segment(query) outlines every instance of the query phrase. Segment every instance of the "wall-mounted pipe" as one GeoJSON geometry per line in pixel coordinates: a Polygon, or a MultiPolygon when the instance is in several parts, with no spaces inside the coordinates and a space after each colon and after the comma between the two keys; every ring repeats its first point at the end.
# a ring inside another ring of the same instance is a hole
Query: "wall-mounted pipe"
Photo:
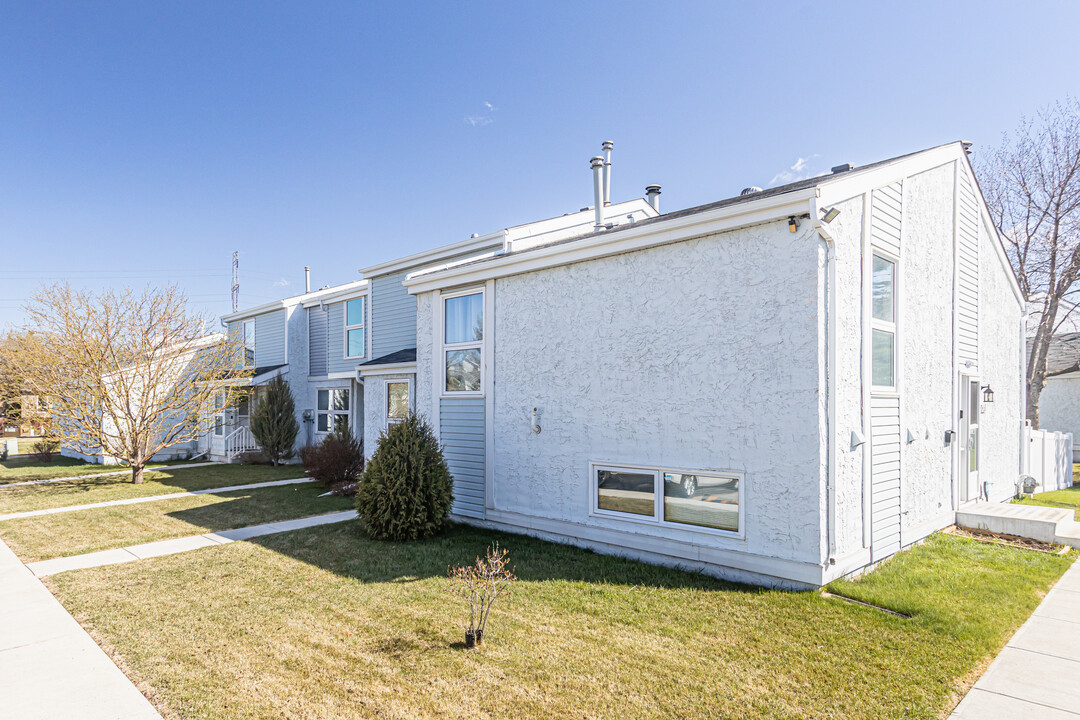
{"type": "Polygon", "coordinates": [[[604,156],[604,181],[603,204],[606,206],[611,204],[611,155],[613,148],[613,141],[604,141],[602,144],[602,149],[604,156]]]}
{"type": "Polygon", "coordinates": [[[593,172],[595,223],[595,229],[600,231],[604,226],[603,178],[604,160],[602,156],[596,156],[591,159],[590,166],[593,172]]]}

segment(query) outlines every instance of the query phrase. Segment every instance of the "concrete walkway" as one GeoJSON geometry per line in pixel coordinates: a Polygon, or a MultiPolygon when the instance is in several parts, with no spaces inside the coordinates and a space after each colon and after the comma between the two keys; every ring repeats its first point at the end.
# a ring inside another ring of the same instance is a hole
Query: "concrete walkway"
{"type": "Polygon", "coordinates": [[[1025,622],[951,715],[949,720],[1080,720],[1080,629],[1080,562],[1076,562],[1047,595],[1031,617],[1025,622]]]}
{"type": "MultiPolygon", "coordinates": [[[[131,468],[126,468],[122,470],[76,476],[51,478],[11,483],[0,484],[0,490],[5,488],[86,479],[119,475],[131,475],[131,468]]],[[[166,465],[146,468],[146,472],[162,471],[219,465],[223,463],[211,462],[173,465],[166,465]]]]}
{"type": "Polygon", "coordinates": [[[159,541],[144,544],[29,563],[26,567],[38,578],[70,570],[124,563],[148,558],[180,553],[205,547],[214,546],[271,534],[321,525],[336,523],[357,518],[355,509],[301,518],[218,532],[159,541]]]}
{"type": "Polygon", "coordinates": [[[0,676],[3,688],[0,703],[0,716],[14,720],[55,720],[59,718],[78,718],[82,720],[162,720],[156,710],[63,607],[17,558],[4,543],[0,541],[0,638],[0,676]]]}
{"type": "Polygon", "coordinates": [[[214,494],[287,485],[313,482],[313,478],[307,477],[299,478],[206,489],[125,499],[20,512],[0,514],[0,521],[40,516],[104,507],[137,504],[207,494],[214,494]]]}

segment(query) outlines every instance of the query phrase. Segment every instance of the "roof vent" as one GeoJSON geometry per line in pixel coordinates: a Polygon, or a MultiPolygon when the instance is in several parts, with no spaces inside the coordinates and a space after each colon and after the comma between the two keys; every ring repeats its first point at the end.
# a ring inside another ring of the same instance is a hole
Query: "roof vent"
{"type": "Polygon", "coordinates": [[[762,188],[755,186],[751,186],[743,189],[740,193],[741,196],[749,195],[755,193],[762,192],[762,188]]]}
{"type": "Polygon", "coordinates": [[[479,234],[474,232],[474,233],[471,234],[470,239],[478,238],[479,236],[479,234]]]}
{"type": "Polygon", "coordinates": [[[854,164],[850,163],[845,163],[840,165],[832,167],[831,172],[835,174],[846,172],[855,168],[854,164]]]}

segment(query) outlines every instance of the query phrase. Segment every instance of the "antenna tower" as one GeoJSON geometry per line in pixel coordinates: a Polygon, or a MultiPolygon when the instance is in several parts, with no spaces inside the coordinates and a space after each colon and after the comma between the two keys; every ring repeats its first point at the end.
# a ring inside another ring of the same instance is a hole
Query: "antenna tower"
{"type": "Polygon", "coordinates": [[[238,251],[234,251],[232,255],[232,280],[231,291],[232,311],[234,312],[238,311],[239,291],[238,255],[238,251]]]}

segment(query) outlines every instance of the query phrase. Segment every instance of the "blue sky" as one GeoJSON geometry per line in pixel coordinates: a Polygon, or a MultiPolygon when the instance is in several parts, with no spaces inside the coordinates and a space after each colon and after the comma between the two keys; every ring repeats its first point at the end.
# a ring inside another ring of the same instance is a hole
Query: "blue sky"
{"type": "Polygon", "coordinates": [[[729,197],[750,184],[765,186],[820,172],[842,162],[866,163],[961,138],[987,149],[1026,112],[1078,92],[1080,2],[962,2],[575,3],[132,2],[6,2],[0,12],[0,327],[21,322],[20,304],[39,283],[65,279],[88,286],[178,282],[200,308],[218,314],[229,311],[230,253],[240,251],[242,307],[301,292],[307,264],[315,287],[355,280],[360,267],[504,227],[560,214],[592,204],[588,160],[606,138],[614,141],[612,193],[617,201],[639,196],[649,182],[663,185],[663,209],[671,210],[729,197]]]}

